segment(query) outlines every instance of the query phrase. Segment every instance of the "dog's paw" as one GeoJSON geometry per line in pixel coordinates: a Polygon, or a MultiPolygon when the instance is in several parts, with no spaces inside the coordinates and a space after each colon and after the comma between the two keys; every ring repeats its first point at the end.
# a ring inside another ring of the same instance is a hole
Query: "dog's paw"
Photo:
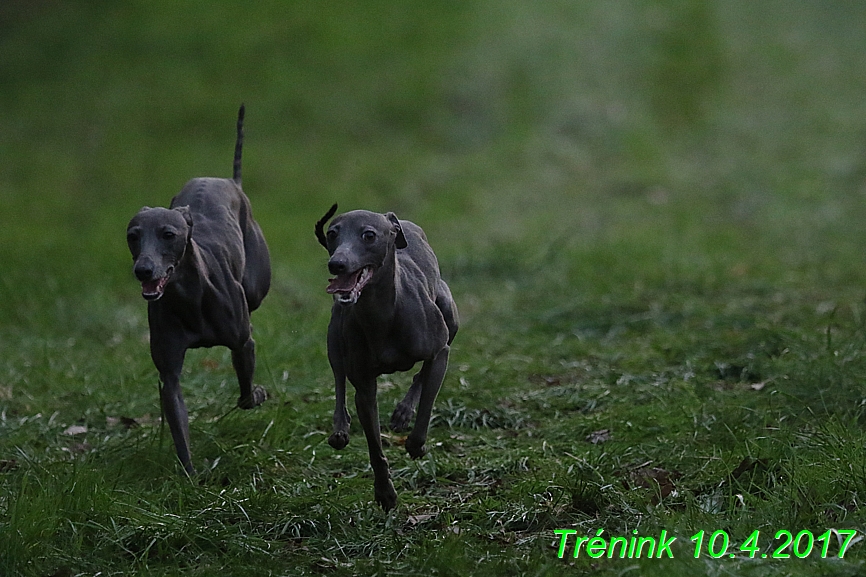
{"type": "Polygon", "coordinates": [[[389,427],[393,432],[402,432],[408,429],[411,422],[415,414],[415,410],[410,406],[406,405],[401,402],[397,404],[392,414],[389,427]]]}
{"type": "Polygon", "coordinates": [[[423,457],[427,452],[426,441],[419,441],[415,439],[410,435],[406,438],[405,445],[408,455],[414,460],[423,457]]]}
{"type": "Polygon", "coordinates": [[[375,485],[375,499],[385,512],[389,511],[395,507],[397,503],[397,494],[390,479],[386,479],[385,483],[375,485]]]}
{"type": "Polygon", "coordinates": [[[255,385],[252,390],[249,396],[239,398],[237,404],[240,409],[252,409],[262,404],[267,398],[267,393],[261,386],[255,385]]]}
{"type": "Polygon", "coordinates": [[[347,431],[335,431],[329,436],[328,443],[333,449],[340,450],[346,447],[349,442],[349,435],[347,431]]]}

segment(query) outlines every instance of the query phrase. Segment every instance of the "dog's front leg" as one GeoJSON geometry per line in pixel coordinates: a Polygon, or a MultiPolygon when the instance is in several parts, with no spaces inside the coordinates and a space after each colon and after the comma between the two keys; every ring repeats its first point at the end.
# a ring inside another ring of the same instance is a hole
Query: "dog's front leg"
{"type": "Polygon", "coordinates": [[[341,344],[341,319],[335,313],[330,321],[327,339],[327,350],[329,362],[334,376],[335,384],[335,409],[333,417],[333,431],[328,440],[329,445],[338,450],[345,448],[349,442],[349,429],[351,418],[346,407],[346,374],[343,362],[345,357],[341,344]]]}
{"type": "Polygon", "coordinates": [[[418,375],[421,381],[421,394],[414,428],[407,438],[405,444],[408,454],[414,459],[422,457],[427,452],[426,443],[428,429],[434,403],[442,384],[447,367],[450,348],[447,344],[432,360],[424,361],[422,368],[418,375]]]}
{"type": "Polygon", "coordinates": [[[187,474],[192,475],[195,471],[191,461],[188,414],[184,401],[180,385],[180,376],[184,361],[186,346],[172,334],[164,332],[164,328],[154,330],[153,319],[151,319],[151,355],[160,377],[160,399],[164,417],[168,424],[175,445],[177,456],[187,474]]]}
{"type": "Polygon", "coordinates": [[[238,407],[242,409],[251,409],[261,404],[266,400],[267,396],[265,389],[259,386],[253,386],[253,380],[255,369],[255,343],[252,338],[249,338],[241,349],[232,350],[232,361],[237,377],[240,389],[240,396],[237,402],[238,407]]]}
{"type": "Polygon", "coordinates": [[[390,477],[389,465],[382,449],[380,427],[378,418],[376,379],[374,378],[368,381],[356,385],[355,403],[358,416],[366,437],[371,465],[374,475],[374,490],[376,502],[387,512],[396,506],[397,496],[390,477]]]}
{"type": "Polygon", "coordinates": [[[161,373],[160,395],[163,412],[168,424],[175,445],[177,456],[188,475],[193,475],[195,471],[191,461],[188,414],[181,391],[179,378],[180,372],[161,373]]]}
{"type": "Polygon", "coordinates": [[[333,418],[333,431],[328,440],[329,445],[338,450],[345,448],[349,442],[349,429],[351,418],[346,407],[346,378],[345,374],[335,372],[335,394],[336,400],[333,418]]]}

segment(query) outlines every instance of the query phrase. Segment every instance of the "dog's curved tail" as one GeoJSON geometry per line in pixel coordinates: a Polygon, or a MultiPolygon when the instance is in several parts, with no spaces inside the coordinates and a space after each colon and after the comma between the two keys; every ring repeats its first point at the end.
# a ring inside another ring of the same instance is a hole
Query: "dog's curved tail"
{"type": "Polygon", "coordinates": [[[237,127],[237,137],[234,157],[233,170],[233,180],[240,186],[242,179],[241,161],[242,157],[243,140],[244,136],[243,125],[245,110],[244,104],[241,104],[238,112],[237,127]]]}

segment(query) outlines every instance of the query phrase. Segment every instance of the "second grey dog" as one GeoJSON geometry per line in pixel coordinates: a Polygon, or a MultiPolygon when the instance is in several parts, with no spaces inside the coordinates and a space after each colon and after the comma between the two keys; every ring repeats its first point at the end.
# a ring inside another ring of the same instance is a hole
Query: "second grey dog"
{"type": "Polygon", "coordinates": [[[335,217],[325,233],[324,226],[337,210],[336,203],[315,225],[316,236],[331,255],[327,266],[333,275],[327,291],[335,296],[327,341],[328,357],[335,377],[336,401],[333,432],[328,443],[336,449],[343,449],[349,441],[350,417],[346,409],[346,378],[354,385],[356,410],[366,437],[374,479],[375,499],[386,512],[396,506],[397,496],[390,478],[389,466],[382,449],[377,402],[377,376],[398,371],[409,371],[418,361],[423,363],[405,396],[397,405],[391,417],[391,430],[406,430],[418,407],[415,424],[404,445],[412,459],[424,456],[432,407],[445,375],[451,343],[458,329],[458,315],[449,287],[441,278],[437,260],[421,228],[409,221],[401,221],[392,213],[382,214],[358,210],[335,217]]]}
{"type": "Polygon", "coordinates": [[[194,472],[190,451],[188,416],[179,381],[186,351],[191,348],[225,346],[230,349],[240,388],[239,408],[254,408],[267,398],[264,389],[253,385],[255,362],[255,345],[251,335],[250,313],[258,308],[270,288],[271,272],[269,251],[259,225],[254,221],[249,201],[241,188],[241,162],[244,109],[242,104],[238,116],[233,178],[193,178],[172,200],[169,209],[143,207],[128,224],[127,241],[134,263],[134,274],[141,283],[143,296],[148,302],[151,356],[159,373],[162,410],[169,426],[179,460],[189,475],[194,472]]]}

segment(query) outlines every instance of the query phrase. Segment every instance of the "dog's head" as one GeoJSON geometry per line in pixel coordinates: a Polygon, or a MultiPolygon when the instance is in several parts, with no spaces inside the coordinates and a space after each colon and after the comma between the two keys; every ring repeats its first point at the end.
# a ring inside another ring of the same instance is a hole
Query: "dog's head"
{"type": "Polygon", "coordinates": [[[192,234],[192,216],[186,206],[171,209],[143,207],[130,221],[127,228],[127,241],[134,263],[133,272],[142,285],[142,295],[146,300],[154,301],[163,296],[167,284],[184,255],[192,234]]]}
{"type": "Polygon", "coordinates": [[[335,296],[335,300],[343,304],[352,304],[356,303],[363,289],[386,262],[389,257],[393,258],[395,249],[403,249],[408,245],[400,223],[394,213],[381,214],[363,210],[357,210],[342,214],[333,219],[325,232],[324,226],[337,209],[336,203],[316,225],[316,235],[322,245],[328,250],[330,257],[328,264],[329,271],[336,276],[330,280],[327,292],[335,296]]]}

